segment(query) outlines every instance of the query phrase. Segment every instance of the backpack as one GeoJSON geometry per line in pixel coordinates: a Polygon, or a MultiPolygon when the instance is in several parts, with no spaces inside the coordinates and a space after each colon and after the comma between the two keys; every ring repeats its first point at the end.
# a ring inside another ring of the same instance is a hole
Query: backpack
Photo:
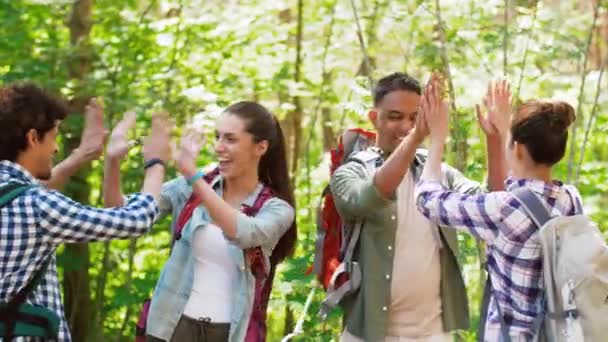
{"type": "MultiPolygon", "coordinates": [[[[328,313],[347,295],[353,293],[360,287],[361,279],[361,272],[359,264],[353,260],[353,254],[357,244],[363,222],[359,221],[343,221],[336,209],[333,197],[327,184],[322,193],[321,201],[317,209],[317,234],[315,246],[315,255],[312,270],[326,291],[327,295],[321,306],[320,315],[324,320],[328,313]]],[[[376,137],[375,133],[358,128],[346,130],[340,137],[337,147],[330,151],[331,158],[330,175],[334,173],[339,166],[350,160],[359,152],[363,151],[374,144],[376,137]]],[[[362,163],[372,170],[376,166],[370,163],[373,159],[363,160],[354,157],[354,160],[362,163]]]]}
{"type": "MultiPolygon", "coordinates": [[[[36,288],[43,278],[52,255],[52,252],[23,288],[7,303],[0,303],[0,336],[6,341],[12,341],[13,337],[21,336],[28,337],[38,337],[46,339],[56,339],[59,331],[60,320],[57,314],[53,311],[45,307],[26,303],[27,298],[36,288]]],[[[8,204],[25,192],[35,186],[30,184],[9,183],[0,188],[0,208],[8,204]]]]}
{"type": "MultiPolygon", "coordinates": [[[[570,342],[589,341],[604,341],[608,324],[608,247],[597,225],[582,213],[582,204],[573,198],[576,208],[575,216],[567,216],[551,217],[549,211],[535,193],[528,189],[524,188],[515,192],[515,196],[531,219],[539,228],[539,239],[542,247],[544,284],[545,292],[543,301],[544,312],[536,318],[533,325],[536,332],[536,339],[542,341],[570,342]]],[[[510,341],[500,309],[498,307],[504,341],[510,341]]]]}
{"type": "MultiPolygon", "coordinates": [[[[265,341],[266,333],[266,313],[272,287],[275,270],[275,265],[271,264],[271,269],[267,271],[261,247],[253,247],[245,250],[245,259],[248,264],[251,271],[255,278],[255,290],[253,308],[250,318],[245,339],[246,342],[261,342],[265,341]]],[[[181,234],[194,211],[201,204],[201,199],[192,194],[184,206],[179,215],[175,229],[172,235],[172,244],[181,238],[181,234]]],[[[248,216],[255,216],[267,201],[273,197],[272,190],[265,185],[251,207],[243,205],[242,212],[248,216]]],[[[145,342],[146,338],[146,331],[147,319],[151,300],[147,299],[144,303],[136,326],[136,342],[145,342]]],[[[219,169],[217,168],[202,177],[210,185],[219,174],[219,169]]]]}

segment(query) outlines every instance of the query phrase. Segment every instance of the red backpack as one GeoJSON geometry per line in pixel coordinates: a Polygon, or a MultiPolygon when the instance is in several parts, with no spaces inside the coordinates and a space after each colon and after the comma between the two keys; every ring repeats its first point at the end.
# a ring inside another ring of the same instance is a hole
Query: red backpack
{"type": "MultiPolygon", "coordinates": [[[[360,221],[343,221],[336,208],[329,186],[326,186],[322,193],[322,197],[318,212],[317,233],[314,262],[312,269],[327,293],[326,297],[321,306],[320,315],[324,320],[329,311],[335,307],[341,301],[343,297],[354,292],[359,288],[361,280],[361,272],[358,263],[352,260],[354,251],[357,245],[362,224],[360,221]]],[[[339,138],[338,146],[330,151],[331,157],[330,175],[333,175],[337,168],[353,157],[357,153],[365,150],[375,143],[376,133],[357,128],[346,130],[339,138]]],[[[368,162],[353,158],[366,164],[368,162]]],[[[376,167],[372,165],[368,167],[376,167]]]]}
{"type": "MultiPolygon", "coordinates": [[[[245,250],[245,259],[248,264],[251,271],[255,278],[255,285],[254,306],[250,317],[245,342],[261,342],[265,341],[266,333],[266,313],[272,287],[275,270],[275,265],[271,265],[271,270],[266,270],[266,267],[261,247],[253,247],[245,250]]],[[[173,236],[172,246],[175,241],[180,239],[182,231],[191,217],[194,211],[202,202],[200,198],[192,194],[184,206],[178,218],[173,236]]],[[[264,185],[252,207],[243,205],[241,209],[244,214],[248,216],[255,216],[267,201],[273,197],[272,190],[268,187],[264,185]]],[[[150,304],[150,298],[144,302],[136,327],[136,335],[135,342],[145,342],[146,338],[146,327],[150,304]]],[[[203,178],[209,185],[219,174],[219,169],[216,168],[203,178]]]]}

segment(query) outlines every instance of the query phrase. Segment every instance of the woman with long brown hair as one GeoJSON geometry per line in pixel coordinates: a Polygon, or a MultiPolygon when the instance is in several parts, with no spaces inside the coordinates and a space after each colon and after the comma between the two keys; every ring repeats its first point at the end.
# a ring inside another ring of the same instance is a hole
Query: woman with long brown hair
{"type": "Polygon", "coordinates": [[[205,144],[199,135],[189,134],[182,138],[180,149],[175,159],[178,170],[182,176],[165,184],[161,193],[160,207],[163,214],[173,214],[172,233],[174,237],[173,249],[157,283],[150,306],[146,331],[147,341],[263,341],[265,337],[265,313],[275,266],[293,252],[296,236],[294,198],[289,183],[283,134],[275,116],[262,106],[254,102],[240,102],[229,106],[217,120],[215,150],[219,166],[215,170],[205,174],[196,166],[195,161],[205,144]]]}

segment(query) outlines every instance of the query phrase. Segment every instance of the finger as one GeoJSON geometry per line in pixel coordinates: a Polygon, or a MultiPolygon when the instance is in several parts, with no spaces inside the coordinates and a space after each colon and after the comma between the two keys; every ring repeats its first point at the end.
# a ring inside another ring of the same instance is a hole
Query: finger
{"type": "Polygon", "coordinates": [[[485,119],[484,115],[482,114],[481,109],[479,104],[476,104],[476,110],[477,116],[479,123],[483,126],[485,119]]]}
{"type": "Polygon", "coordinates": [[[128,129],[130,129],[134,127],[136,123],[136,113],[132,111],[129,111],[124,113],[123,118],[120,124],[122,124],[128,129]]]}
{"type": "Polygon", "coordinates": [[[441,88],[439,84],[436,84],[433,88],[434,93],[434,97],[435,105],[436,105],[438,109],[441,104],[442,100],[440,89],[441,88]]]}

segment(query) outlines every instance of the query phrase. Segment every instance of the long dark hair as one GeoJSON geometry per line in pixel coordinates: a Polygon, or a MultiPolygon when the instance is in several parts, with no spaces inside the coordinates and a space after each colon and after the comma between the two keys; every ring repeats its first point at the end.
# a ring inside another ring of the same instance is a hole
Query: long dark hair
{"type": "MultiPolygon", "coordinates": [[[[295,210],[295,203],[293,191],[290,185],[286,155],[285,141],[282,130],[278,121],[274,115],[263,106],[255,102],[247,101],[243,101],[230,105],[225,112],[235,115],[244,120],[247,132],[253,135],[255,142],[259,142],[264,140],[268,141],[268,149],[261,159],[258,168],[259,177],[261,182],[272,189],[274,195],[290,204],[295,210]]],[[[293,224],[283,235],[275,247],[270,257],[271,264],[275,265],[293,254],[297,237],[297,230],[295,218],[293,224]]]]}

